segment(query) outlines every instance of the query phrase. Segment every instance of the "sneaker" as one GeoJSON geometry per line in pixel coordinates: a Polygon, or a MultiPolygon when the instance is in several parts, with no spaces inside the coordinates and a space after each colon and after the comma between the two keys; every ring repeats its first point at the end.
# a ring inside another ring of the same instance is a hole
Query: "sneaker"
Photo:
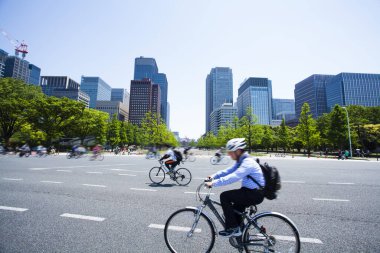
{"type": "Polygon", "coordinates": [[[242,235],[240,228],[241,227],[236,227],[238,228],[225,229],[227,230],[221,231],[220,230],[219,235],[225,237],[237,237],[242,235]]]}

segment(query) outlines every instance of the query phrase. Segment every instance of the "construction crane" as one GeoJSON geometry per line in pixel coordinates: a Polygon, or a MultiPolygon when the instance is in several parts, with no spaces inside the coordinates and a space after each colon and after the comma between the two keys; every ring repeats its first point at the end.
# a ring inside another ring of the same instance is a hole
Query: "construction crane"
{"type": "Polygon", "coordinates": [[[23,41],[20,43],[19,41],[12,38],[9,33],[0,28],[0,32],[6,37],[11,44],[15,46],[15,54],[17,57],[21,53],[23,59],[25,58],[27,53],[28,53],[28,48],[27,44],[23,41]]]}

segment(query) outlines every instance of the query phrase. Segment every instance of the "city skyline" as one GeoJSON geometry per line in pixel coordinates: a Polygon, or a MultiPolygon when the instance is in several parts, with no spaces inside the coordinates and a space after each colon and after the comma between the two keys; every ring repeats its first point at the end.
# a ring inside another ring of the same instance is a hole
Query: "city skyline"
{"type": "MultiPolygon", "coordinates": [[[[232,3],[218,1],[218,6],[213,2],[194,1],[187,3],[170,1],[126,2],[112,1],[106,4],[94,4],[88,1],[76,2],[72,1],[51,3],[47,1],[22,2],[5,0],[0,2],[1,27],[20,41],[24,40],[28,43],[30,52],[25,59],[41,68],[41,75],[56,76],[69,76],[78,81],[82,75],[102,77],[113,87],[128,88],[133,76],[134,59],[141,55],[155,58],[167,75],[170,84],[168,100],[171,105],[171,130],[180,132],[181,137],[197,138],[203,133],[205,123],[204,78],[212,67],[229,66],[234,72],[234,102],[240,84],[248,77],[267,77],[272,80],[273,98],[294,98],[294,85],[314,73],[319,73],[335,75],[342,72],[367,73],[378,73],[380,69],[380,53],[377,49],[380,42],[379,22],[380,3],[375,1],[331,1],[327,2],[315,1],[296,1],[265,3],[250,1],[239,1],[232,3]],[[104,18],[94,19],[93,13],[101,14],[104,18]],[[18,19],[13,18],[16,12],[18,19]],[[158,12],[161,18],[156,19],[158,12]]],[[[0,48],[13,55],[13,47],[4,37],[0,37],[0,48]]]]}

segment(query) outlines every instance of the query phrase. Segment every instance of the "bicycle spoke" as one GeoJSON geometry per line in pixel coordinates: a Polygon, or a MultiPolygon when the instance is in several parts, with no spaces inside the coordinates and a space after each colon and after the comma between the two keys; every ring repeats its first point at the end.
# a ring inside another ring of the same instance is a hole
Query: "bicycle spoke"
{"type": "Polygon", "coordinates": [[[183,186],[188,185],[191,181],[192,177],[190,171],[184,168],[181,168],[177,170],[175,174],[175,180],[178,184],[183,186]]]}

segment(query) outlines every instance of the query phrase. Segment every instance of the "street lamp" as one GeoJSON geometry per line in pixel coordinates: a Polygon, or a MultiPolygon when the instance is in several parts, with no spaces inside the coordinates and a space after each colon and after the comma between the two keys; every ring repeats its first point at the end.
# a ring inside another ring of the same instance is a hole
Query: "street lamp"
{"type": "Polygon", "coordinates": [[[348,130],[349,138],[350,152],[350,156],[352,159],[352,148],[351,141],[350,130],[349,119],[348,112],[346,107],[342,107],[344,110],[345,108],[347,118],[347,122],[348,130]]]}

